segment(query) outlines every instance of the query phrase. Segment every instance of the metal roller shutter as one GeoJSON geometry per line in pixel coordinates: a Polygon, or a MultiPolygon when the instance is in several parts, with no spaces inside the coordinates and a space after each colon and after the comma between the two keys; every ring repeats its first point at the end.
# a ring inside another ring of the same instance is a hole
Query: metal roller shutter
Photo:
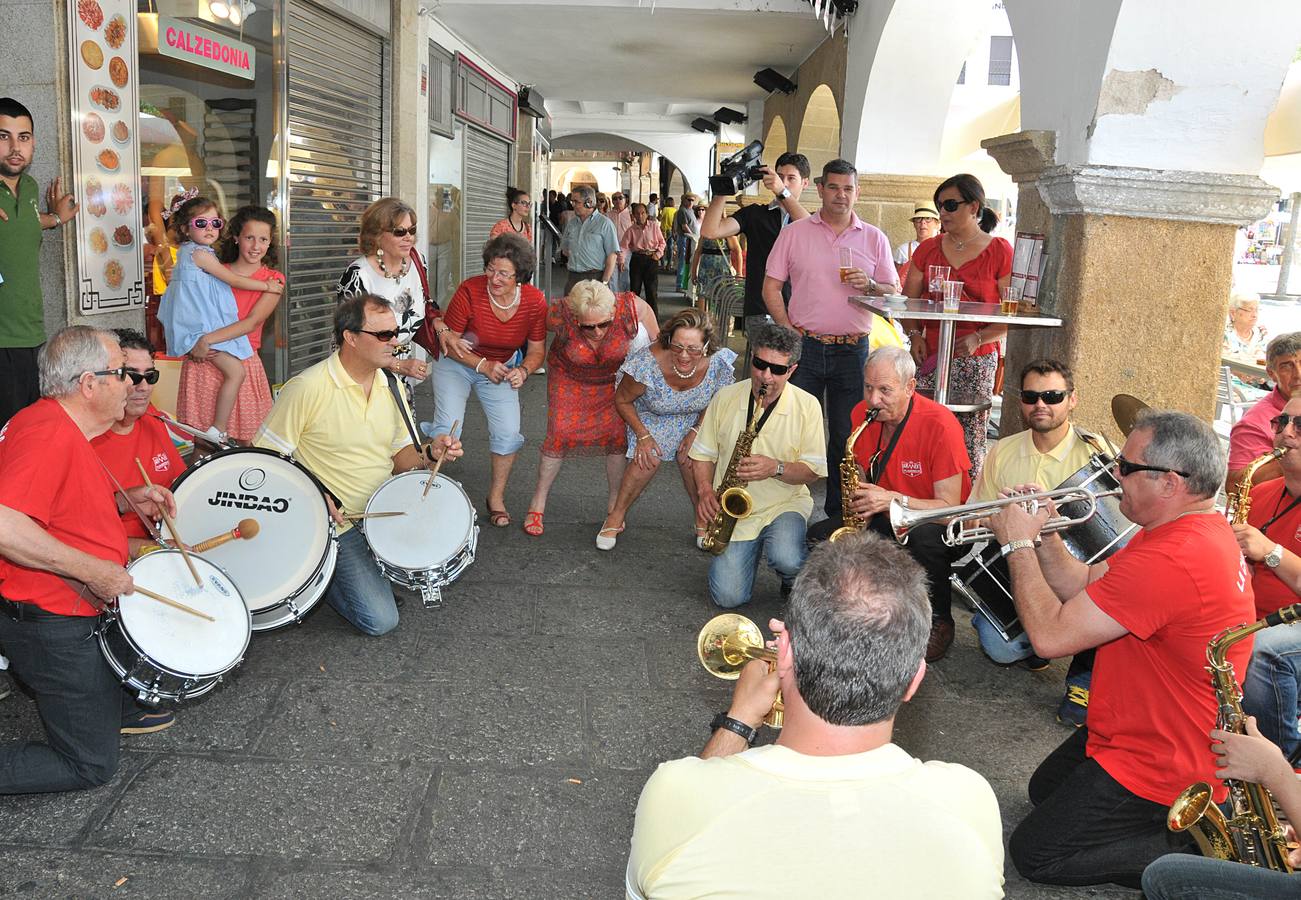
{"type": "Polygon", "coordinates": [[[465,128],[464,157],[464,197],[463,272],[471,275],[482,271],[482,251],[492,226],[504,217],[506,206],[505,195],[509,180],[512,144],[468,124],[465,128]]]}
{"type": "Polygon", "coordinates": [[[356,240],[360,215],[370,203],[386,194],[389,172],[385,160],[387,149],[386,41],[306,2],[291,2],[289,11],[288,56],[290,227],[293,245],[288,255],[288,311],[289,375],[296,374],[329,354],[332,343],[332,323],[337,279],[357,253],[356,240]]]}

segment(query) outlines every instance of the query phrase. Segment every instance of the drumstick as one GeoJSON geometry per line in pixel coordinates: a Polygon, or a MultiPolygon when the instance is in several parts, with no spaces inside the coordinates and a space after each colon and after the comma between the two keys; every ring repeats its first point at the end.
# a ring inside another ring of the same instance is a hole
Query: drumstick
{"type": "MultiPolygon", "coordinates": [[[[434,467],[430,472],[429,480],[426,483],[422,496],[422,500],[426,497],[431,487],[446,456],[446,450],[443,455],[437,460],[434,467]]],[[[448,432],[449,436],[454,433],[459,424],[459,420],[455,420],[448,432]]]]}
{"type": "Polygon", "coordinates": [[[234,529],[194,545],[191,549],[197,553],[204,553],[235,539],[250,540],[258,535],[260,528],[259,524],[255,519],[248,518],[240,520],[234,529]]]}
{"type": "Polygon", "coordinates": [[[139,586],[135,585],[133,588],[133,592],[144,596],[174,608],[188,613],[197,617],[205,619],[210,622],[216,622],[215,618],[191,607],[139,586]]]}
{"type": "Polygon", "coordinates": [[[344,518],[352,520],[358,520],[376,518],[382,518],[398,516],[404,516],[408,513],[404,511],[387,511],[381,512],[350,514],[345,514],[344,518]]]}
{"type": "MultiPolygon", "coordinates": [[[[171,533],[174,541],[193,577],[197,586],[201,586],[202,582],[179,533],[174,520],[167,511],[164,504],[159,504],[159,510],[171,533]]],[[[144,484],[149,487],[154,487],[140,459],[136,456],[135,461],[144,480],[144,484]]]]}

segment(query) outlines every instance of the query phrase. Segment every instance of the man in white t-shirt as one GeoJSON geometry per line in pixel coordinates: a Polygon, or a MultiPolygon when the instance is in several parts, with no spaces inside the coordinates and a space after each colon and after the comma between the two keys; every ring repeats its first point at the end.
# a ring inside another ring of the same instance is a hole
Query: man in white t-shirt
{"type": "Polygon", "coordinates": [[[981,775],[958,764],[919,761],[891,742],[894,714],[915,693],[927,669],[923,656],[930,629],[930,610],[923,571],[899,545],[869,533],[819,545],[809,557],[794,585],[784,623],[771,619],[778,659],[771,674],[765,661],[752,661],[742,670],[729,710],[713,719],[713,734],[700,755],[662,764],[647,782],[638,805],[625,883],[629,900],[664,900],[712,895],[724,884],[730,897],[765,898],[870,896],[894,898],[1002,898],[1004,856],[1000,815],[993,790],[981,775]],[[755,732],[781,690],[785,724],[775,745],[752,748],[755,732]]]}

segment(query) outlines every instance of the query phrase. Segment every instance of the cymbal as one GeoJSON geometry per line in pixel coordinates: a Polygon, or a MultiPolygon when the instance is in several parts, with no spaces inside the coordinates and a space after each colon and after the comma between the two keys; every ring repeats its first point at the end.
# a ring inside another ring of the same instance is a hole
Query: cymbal
{"type": "Polygon", "coordinates": [[[1124,435],[1128,436],[1133,429],[1138,416],[1142,411],[1148,409],[1148,405],[1134,396],[1122,393],[1114,396],[1111,401],[1111,408],[1114,420],[1124,435]]]}

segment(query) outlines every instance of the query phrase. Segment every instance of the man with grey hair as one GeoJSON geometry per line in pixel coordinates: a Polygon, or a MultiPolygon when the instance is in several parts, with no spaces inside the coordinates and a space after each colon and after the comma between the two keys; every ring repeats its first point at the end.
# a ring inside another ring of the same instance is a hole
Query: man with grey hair
{"type": "Polygon", "coordinates": [[[930,621],[923,571],[892,541],[866,534],[816,548],[796,581],[783,622],[772,618],[776,664],[755,660],[743,667],[729,708],[711,722],[712,734],[700,755],[665,763],[649,779],[639,799],[626,878],[628,898],[704,896],[720,884],[720,861],[726,861],[728,891],[749,898],[832,897],[846,895],[848,884],[871,885],[873,895],[888,897],[1002,897],[1003,861],[1001,820],[995,795],[983,776],[959,764],[917,760],[892,741],[894,716],[917,691],[927,669],[923,657],[930,621]],[[757,731],[781,692],[785,723],[774,745],[753,747],[757,731]],[[746,828],[735,828],[736,802],[744,802],[746,828]],[[934,865],[935,846],[945,847],[945,865],[934,865]]]}
{"type": "MultiPolygon", "coordinates": [[[[971,491],[970,465],[961,425],[952,412],[942,405],[916,393],[915,364],[907,351],[898,347],[883,347],[871,352],[862,373],[863,400],[850,410],[851,429],[859,429],[871,409],[876,412],[873,422],[862,429],[853,445],[853,455],[862,472],[859,489],[846,498],[848,515],[865,520],[868,528],[891,539],[890,504],[913,510],[947,507],[965,503],[971,491]]],[[[927,662],[936,662],[945,655],[954,637],[949,574],[951,563],[960,553],[942,543],[943,528],[937,524],[921,525],[910,531],[906,549],[926,571],[930,585],[932,627],[926,653],[927,662]]],[[[814,538],[824,538],[843,523],[839,517],[814,526],[814,538]]]]}
{"type": "MultiPolygon", "coordinates": [[[[131,591],[134,583],[125,568],[129,542],[119,514],[130,508],[125,499],[115,499],[114,487],[89,442],[122,417],[132,373],[113,333],[75,325],[54,335],[39,351],[38,364],[41,399],[16,413],[0,433],[0,639],[17,678],[34,695],[47,739],[0,746],[0,794],[46,792],[92,787],[109,781],[118,767],[120,732],[158,730],[151,726],[135,728],[144,714],[122,687],[93,639],[104,603],[131,591]]],[[[127,490],[132,503],[146,516],[157,516],[160,506],[175,513],[173,497],[165,488],[140,486],[127,490]]],[[[171,713],[162,713],[157,724],[171,725],[171,713]]]]}
{"type": "Polygon", "coordinates": [[[729,543],[714,545],[715,558],[707,576],[712,601],[727,609],[749,602],[761,553],[781,579],[781,593],[786,596],[805,558],[807,522],[813,506],[808,486],[828,472],[821,410],[813,397],[788,383],[801,358],[799,336],[789,328],[771,324],[755,329],[750,378],[721,389],[710,401],[690,450],[698,486],[697,521],[711,522],[720,511],[719,488],[726,476],[741,432],[754,420],[758,431],[747,456],[736,461],[736,475],[752,498],[751,514],[737,521],[729,543]]]}
{"type": "MultiPolygon", "coordinates": [[[[1255,403],[1231,429],[1226,490],[1232,491],[1240,480],[1250,462],[1274,449],[1274,434],[1270,421],[1281,413],[1288,400],[1301,392],[1301,331],[1278,335],[1269,342],[1266,352],[1266,372],[1275,385],[1275,389],[1255,403]]],[[[1281,465],[1275,460],[1259,467],[1253,474],[1253,485],[1282,477],[1281,465]]]]}
{"type": "MultiPolygon", "coordinates": [[[[1103,562],[1087,565],[1071,556],[1058,533],[1040,535],[1044,522],[1057,512],[1050,506],[1032,515],[1019,504],[1005,507],[989,521],[1010,567],[1014,605],[1037,654],[1050,659],[1097,647],[1086,723],[1045,759],[1029,782],[1029,796],[1035,807],[1010,836],[1009,851],[1018,871],[1030,881],[1075,885],[1114,882],[1138,889],[1143,868],[1162,854],[1192,848],[1189,835],[1166,830],[1167,809],[1184,788],[1200,780],[1215,786],[1217,803],[1227,794],[1205,740],[1216,721],[1217,701],[1205,668],[1207,645],[1220,631],[1256,618],[1249,571],[1228,521],[1213,508],[1225,464],[1217,437],[1208,424],[1181,412],[1148,410],[1139,418],[1116,460],[1123,496],[1119,510],[1141,529],[1124,548],[1103,562]]],[[[1240,674],[1246,671],[1252,643],[1244,640],[1228,650],[1228,660],[1240,674]]]]}
{"type": "Polygon", "coordinates": [[[619,243],[614,224],[596,209],[596,191],[589,185],[572,188],[570,198],[575,214],[564,227],[559,250],[566,255],[568,272],[565,290],[566,294],[581,280],[595,280],[605,283],[610,282],[616,267],[619,251],[619,243]]]}

